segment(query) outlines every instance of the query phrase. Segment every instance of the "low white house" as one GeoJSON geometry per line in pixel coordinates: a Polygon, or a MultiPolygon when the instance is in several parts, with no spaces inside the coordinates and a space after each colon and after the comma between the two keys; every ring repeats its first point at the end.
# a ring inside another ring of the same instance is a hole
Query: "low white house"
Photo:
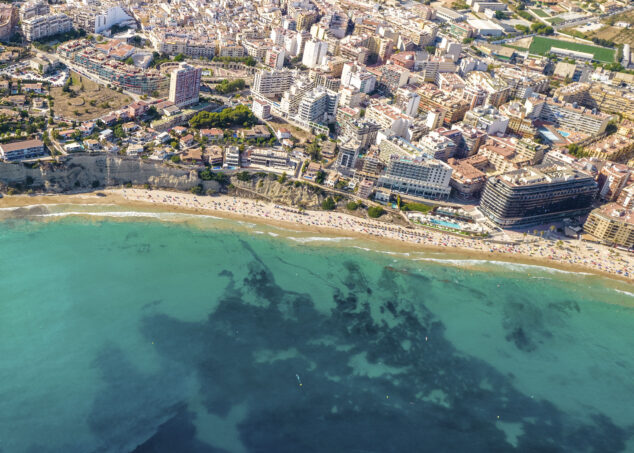
{"type": "Polygon", "coordinates": [[[130,144],[126,150],[126,154],[130,156],[139,156],[144,150],[144,149],[143,145],[139,144],[130,144]]]}
{"type": "Polygon", "coordinates": [[[106,129],[99,133],[99,139],[102,141],[110,140],[114,135],[112,130],[110,129],[106,129]]]}
{"type": "Polygon", "coordinates": [[[64,145],[64,149],[65,151],[71,153],[76,152],[80,152],[83,150],[83,146],[79,143],[75,142],[64,145]]]}

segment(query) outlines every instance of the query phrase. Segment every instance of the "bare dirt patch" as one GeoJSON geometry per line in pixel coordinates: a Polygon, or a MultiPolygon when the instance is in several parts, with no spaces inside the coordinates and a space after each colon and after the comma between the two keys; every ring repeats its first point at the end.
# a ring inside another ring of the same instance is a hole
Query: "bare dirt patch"
{"type": "Polygon", "coordinates": [[[88,121],[101,117],[109,112],[120,108],[132,102],[132,99],[128,96],[108,88],[74,72],[71,72],[72,82],[69,88],[73,93],[66,92],[60,87],[55,87],[51,89],[51,95],[54,103],[52,108],[55,114],[64,118],[82,121],[88,121]]]}
{"type": "Polygon", "coordinates": [[[315,140],[315,136],[312,134],[298,127],[291,124],[280,118],[274,117],[273,119],[265,121],[275,132],[280,128],[284,128],[290,131],[293,137],[298,139],[300,145],[310,143],[315,140]]]}

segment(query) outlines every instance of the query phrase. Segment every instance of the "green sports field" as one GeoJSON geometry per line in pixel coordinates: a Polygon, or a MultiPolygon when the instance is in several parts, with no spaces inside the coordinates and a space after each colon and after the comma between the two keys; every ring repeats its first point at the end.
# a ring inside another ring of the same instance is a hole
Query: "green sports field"
{"type": "Polygon", "coordinates": [[[545,18],[550,17],[547,13],[540,9],[531,9],[532,12],[536,14],[540,17],[545,18]]]}
{"type": "Polygon", "coordinates": [[[532,40],[529,50],[529,52],[533,54],[544,55],[548,53],[552,47],[554,47],[593,54],[596,60],[608,63],[614,62],[615,54],[615,50],[607,48],[584,44],[576,43],[549,38],[535,36],[532,40]]]}

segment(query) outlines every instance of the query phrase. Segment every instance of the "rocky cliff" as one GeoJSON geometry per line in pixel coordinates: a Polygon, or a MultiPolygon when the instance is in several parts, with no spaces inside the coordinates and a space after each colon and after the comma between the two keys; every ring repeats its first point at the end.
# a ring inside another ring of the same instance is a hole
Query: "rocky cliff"
{"type": "Polygon", "coordinates": [[[180,190],[188,190],[199,184],[203,184],[205,189],[218,190],[218,184],[212,181],[201,181],[196,171],[169,165],[160,162],[102,154],[98,155],[78,154],[60,158],[60,162],[43,162],[36,164],[8,163],[0,162],[0,187],[16,187],[24,190],[31,189],[57,193],[111,186],[118,186],[127,184],[140,185],[148,184],[153,187],[180,190]]]}
{"type": "Polygon", "coordinates": [[[267,176],[261,177],[254,177],[248,181],[241,181],[234,177],[230,178],[233,186],[233,191],[237,196],[262,198],[280,204],[310,208],[318,207],[327,194],[319,188],[308,184],[289,181],[280,183],[275,176],[267,176]]]}

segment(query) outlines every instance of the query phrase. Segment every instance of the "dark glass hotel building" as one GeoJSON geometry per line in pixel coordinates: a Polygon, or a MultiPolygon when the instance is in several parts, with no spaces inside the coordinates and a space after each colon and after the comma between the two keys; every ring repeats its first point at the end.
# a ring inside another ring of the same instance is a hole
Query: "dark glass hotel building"
{"type": "Polygon", "coordinates": [[[551,222],[562,218],[586,215],[591,210],[591,204],[597,193],[597,184],[591,176],[572,168],[561,165],[540,165],[532,167],[527,167],[501,175],[490,177],[487,181],[481,200],[480,210],[496,224],[502,227],[520,227],[551,222]]]}

